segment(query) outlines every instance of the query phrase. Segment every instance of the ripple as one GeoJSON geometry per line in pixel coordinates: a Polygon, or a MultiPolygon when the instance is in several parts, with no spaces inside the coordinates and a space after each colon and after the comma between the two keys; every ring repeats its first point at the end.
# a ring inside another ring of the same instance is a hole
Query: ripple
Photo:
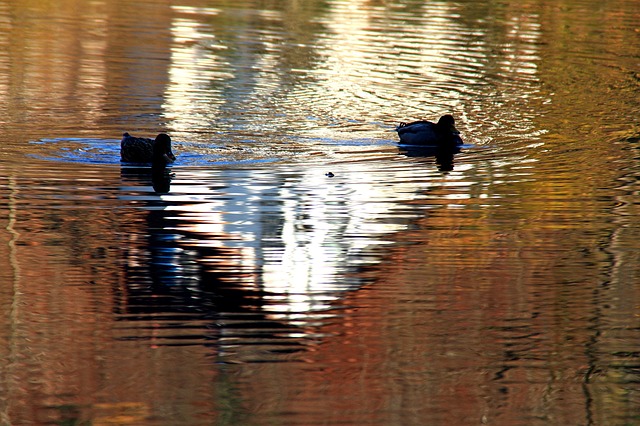
{"type": "MultiPolygon", "coordinates": [[[[250,146],[246,143],[241,146],[207,145],[199,143],[182,142],[174,140],[173,145],[178,160],[172,166],[200,166],[204,165],[221,166],[241,166],[245,164],[257,164],[282,161],[286,159],[295,158],[299,151],[277,149],[267,146],[254,145],[250,146]]],[[[38,146],[38,153],[30,154],[35,158],[56,161],[90,164],[120,164],[120,140],[108,139],[74,138],[50,138],[31,143],[38,146]]]]}
{"type": "Polygon", "coordinates": [[[3,230],[2,305],[5,316],[5,417],[16,424],[124,421],[181,424],[216,423],[330,424],[457,423],[539,424],[557,417],[570,424],[609,423],[613,406],[620,424],[637,420],[637,348],[638,206],[638,77],[638,3],[583,0],[568,2],[378,2],[346,0],[291,2],[212,2],[193,0],[185,7],[150,0],[86,2],[57,1],[0,3],[0,91],[4,140],[0,152],[3,230]],[[436,119],[446,112],[454,114],[466,145],[450,159],[398,149],[394,124],[416,118],[436,119]],[[157,186],[149,168],[120,164],[117,138],[125,130],[150,136],[164,130],[174,137],[178,162],[157,186]]]}

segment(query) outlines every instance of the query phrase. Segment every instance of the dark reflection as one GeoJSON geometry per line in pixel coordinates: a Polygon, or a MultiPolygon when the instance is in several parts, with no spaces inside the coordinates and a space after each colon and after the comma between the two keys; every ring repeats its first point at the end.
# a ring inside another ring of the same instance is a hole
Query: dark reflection
{"type": "Polygon", "coordinates": [[[165,194],[170,192],[170,187],[171,179],[172,175],[169,168],[164,165],[156,165],[154,164],[152,168],[151,174],[152,186],[155,192],[159,194],[165,194]]]}
{"type": "MultiPolygon", "coordinates": [[[[158,197],[145,202],[144,223],[143,237],[134,239],[124,248],[125,266],[124,271],[125,281],[120,304],[116,311],[122,320],[134,324],[121,338],[127,340],[151,340],[154,346],[205,345],[214,348],[216,357],[224,356],[223,362],[248,362],[278,361],[281,355],[299,351],[306,348],[304,330],[284,319],[276,321],[273,309],[265,309],[271,294],[263,290],[254,265],[246,265],[242,260],[245,256],[241,247],[230,247],[227,241],[233,238],[222,231],[203,233],[185,230],[185,226],[198,226],[180,216],[191,203],[168,200],[158,197]]],[[[151,173],[156,194],[168,189],[170,178],[166,169],[156,168],[151,173]]],[[[149,169],[123,169],[123,176],[132,183],[145,184],[149,176],[149,169]]]]}
{"type": "Polygon", "coordinates": [[[169,194],[171,187],[171,181],[174,175],[171,170],[172,169],[163,165],[154,166],[153,167],[143,166],[127,166],[121,168],[121,176],[124,182],[129,181],[135,182],[137,184],[142,184],[151,185],[156,194],[169,194]]]}
{"type": "Polygon", "coordinates": [[[454,155],[460,152],[460,147],[414,147],[404,146],[400,148],[400,153],[409,157],[434,157],[439,171],[452,171],[454,168],[454,155]]]}

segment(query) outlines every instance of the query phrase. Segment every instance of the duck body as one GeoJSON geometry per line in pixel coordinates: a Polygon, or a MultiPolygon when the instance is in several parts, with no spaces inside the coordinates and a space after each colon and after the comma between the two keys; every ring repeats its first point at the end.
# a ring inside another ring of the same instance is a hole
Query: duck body
{"type": "Polygon", "coordinates": [[[423,120],[407,123],[401,123],[395,128],[400,138],[400,143],[406,145],[425,147],[454,148],[461,146],[463,143],[455,126],[455,122],[453,116],[449,115],[443,115],[436,124],[429,121],[423,120]]]}
{"type": "Polygon", "coordinates": [[[125,132],[121,141],[121,161],[125,162],[142,163],[151,163],[154,165],[164,166],[175,161],[176,156],[172,153],[171,146],[171,140],[169,136],[163,133],[159,134],[154,140],[149,138],[133,137],[129,133],[125,132]]]}

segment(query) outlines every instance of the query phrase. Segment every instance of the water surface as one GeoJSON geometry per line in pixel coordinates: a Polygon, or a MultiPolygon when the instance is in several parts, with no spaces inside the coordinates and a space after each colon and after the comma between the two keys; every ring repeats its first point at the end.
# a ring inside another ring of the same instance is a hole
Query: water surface
{"type": "Polygon", "coordinates": [[[4,141],[0,147],[0,348],[0,424],[262,425],[421,425],[425,424],[600,425],[635,424],[640,412],[638,381],[640,273],[638,211],[640,5],[632,1],[494,2],[234,1],[64,1],[52,3],[11,1],[0,6],[0,123],[4,141]],[[394,128],[397,122],[438,116],[453,113],[466,145],[450,158],[398,149],[394,128]],[[179,159],[159,180],[147,167],[119,163],[119,139],[124,130],[142,137],[168,131],[179,159]]]}

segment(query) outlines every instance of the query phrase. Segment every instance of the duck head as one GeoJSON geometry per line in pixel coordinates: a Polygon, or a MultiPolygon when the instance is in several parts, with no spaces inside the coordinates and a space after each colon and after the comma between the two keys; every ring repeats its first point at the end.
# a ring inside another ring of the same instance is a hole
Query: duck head
{"type": "Polygon", "coordinates": [[[455,121],[453,116],[448,114],[446,115],[441,116],[437,124],[441,129],[452,133],[453,134],[459,134],[459,132],[455,127],[455,121]]]}
{"type": "Polygon", "coordinates": [[[460,132],[456,129],[454,117],[448,114],[440,117],[440,118],[437,124],[438,129],[441,133],[441,134],[445,135],[457,144],[462,144],[462,140],[460,137],[460,132]]]}
{"type": "Polygon", "coordinates": [[[174,162],[176,158],[171,149],[171,138],[167,134],[161,133],[155,139],[153,146],[153,164],[164,165],[174,162]]]}

